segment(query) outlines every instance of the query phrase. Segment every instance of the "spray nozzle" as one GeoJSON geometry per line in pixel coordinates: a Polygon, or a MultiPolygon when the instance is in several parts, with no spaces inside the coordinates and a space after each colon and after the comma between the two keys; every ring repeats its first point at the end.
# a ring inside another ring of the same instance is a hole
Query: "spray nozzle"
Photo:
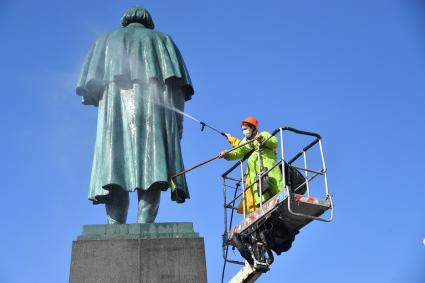
{"type": "Polygon", "coordinates": [[[217,129],[212,127],[201,121],[200,122],[200,123],[202,127],[201,126],[201,130],[202,132],[205,128],[206,127],[207,127],[216,132],[227,138],[227,135],[223,132],[222,132],[217,129]]]}

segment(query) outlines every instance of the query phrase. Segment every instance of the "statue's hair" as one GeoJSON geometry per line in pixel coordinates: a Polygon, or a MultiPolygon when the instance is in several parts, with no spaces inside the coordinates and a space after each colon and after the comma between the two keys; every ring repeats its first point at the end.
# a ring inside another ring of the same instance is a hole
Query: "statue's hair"
{"type": "Polygon", "coordinates": [[[124,28],[125,27],[132,23],[139,23],[143,24],[146,28],[153,29],[154,29],[154,23],[150,14],[145,8],[139,6],[135,6],[127,10],[125,14],[123,16],[121,20],[121,24],[124,28]]]}

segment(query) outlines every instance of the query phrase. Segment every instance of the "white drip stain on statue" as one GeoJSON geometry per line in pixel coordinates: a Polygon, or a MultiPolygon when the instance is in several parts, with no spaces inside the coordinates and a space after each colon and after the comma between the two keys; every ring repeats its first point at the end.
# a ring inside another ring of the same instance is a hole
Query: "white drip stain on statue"
{"type": "Polygon", "coordinates": [[[135,102],[136,104],[135,97],[135,93],[134,88],[132,89],[125,89],[127,90],[121,89],[120,92],[122,101],[125,109],[124,109],[123,113],[126,113],[127,115],[128,126],[130,130],[133,144],[135,143],[136,133],[136,118],[135,107],[136,109],[135,102]]]}

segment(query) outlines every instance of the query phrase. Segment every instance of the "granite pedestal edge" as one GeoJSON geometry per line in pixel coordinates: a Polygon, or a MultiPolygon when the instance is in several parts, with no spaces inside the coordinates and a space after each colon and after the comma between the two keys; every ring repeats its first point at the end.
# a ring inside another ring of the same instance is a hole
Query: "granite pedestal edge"
{"type": "Polygon", "coordinates": [[[204,240],[198,233],[194,232],[192,223],[185,222],[181,223],[128,224],[98,225],[84,225],[82,233],[72,245],[71,267],[69,281],[71,283],[137,283],[144,282],[148,283],[155,282],[207,282],[204,240]]]}

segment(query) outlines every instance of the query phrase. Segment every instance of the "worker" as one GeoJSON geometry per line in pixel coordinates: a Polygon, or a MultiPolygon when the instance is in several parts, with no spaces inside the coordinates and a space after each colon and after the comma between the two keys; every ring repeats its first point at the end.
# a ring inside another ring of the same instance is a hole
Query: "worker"
{"type": "MultiPolygon", "coordinates": [[[[255,117],[249,116],[241,122],[241,127],[244,137],[241,141],[239,141],[230,135],[226,135],[233,147],[251,141],[253,142],[232,151],[223,151],[219,153],[219,157],[228,160],[233,160],[242,159],[245,155],[254,150],[247,159],[247,185],[255,183],[259,170],[259,166],[263,169],[273,167],[277,160],[276,150],[278,145],[278,141],[276,137],[272,137],[270,133],[266,132],[259,132],[258,127],[258,121],[255,117]],[[258,146],[260,145],[260,161],[260,165],[258,161],[258,146]]],[[[262,201],[265,202],[282,190],[283,186],[282,174],[279,166],[275,166],[268,174],[269,180],[269,189],[261,195],[262,201]]],[[[251,187],[254,200],[255,207],[258,207],[260,203],[260,198],[258,184],[258,182],[251,187]]],[[[250,195],[249,190],[247,190],[246,199],[247,197],[246,208],[248,213],[252,211],[250,207],[248,199],[250,195]]]]}
{"type": "MultiPolygon", "coordinates": [[[[237,213],[242,214],[244,213],[244,205],[245,207],[245,213],[247,213],[248,214],[254,212],[256,208],[252,186],[245,191],[245,198],[241,200],[237,208],[237,213]]],[[[241,144],[241,139],[235,137],[228,133],[224,134],[226,135],[228,141],[232,147],[233,149],[241,144]]],[[[248,169],[247,169],[244,176],[245,180],[245,187],[249,187],[251,183],[249,177],[248,173],[248,169]]]]}

